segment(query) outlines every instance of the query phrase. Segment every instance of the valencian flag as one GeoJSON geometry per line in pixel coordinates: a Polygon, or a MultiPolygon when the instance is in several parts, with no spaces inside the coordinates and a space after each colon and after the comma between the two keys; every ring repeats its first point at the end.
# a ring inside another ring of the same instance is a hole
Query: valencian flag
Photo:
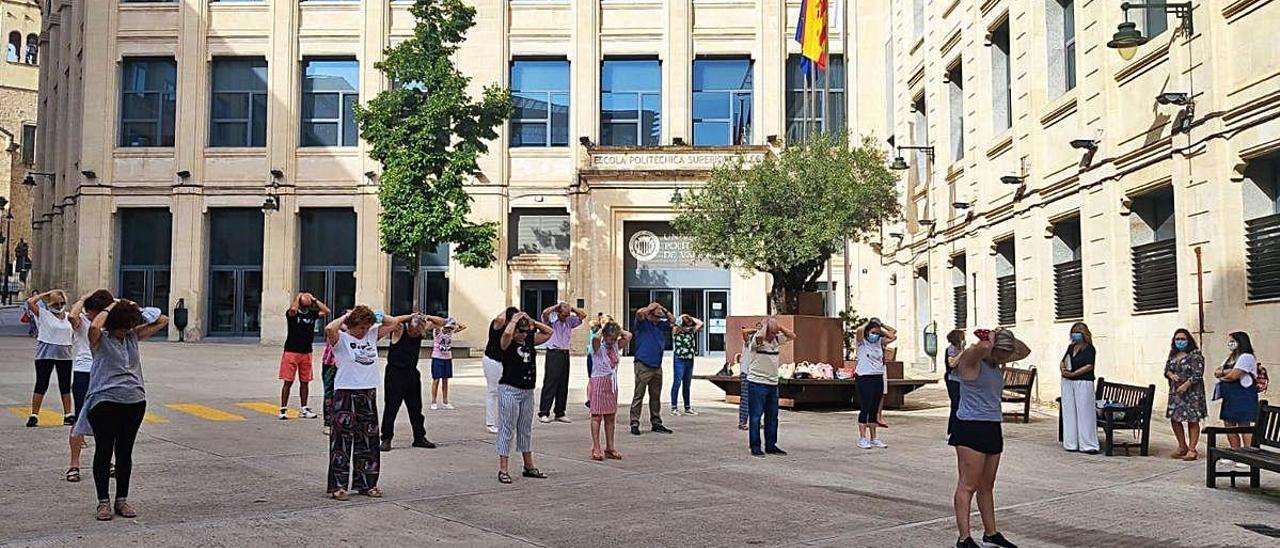
{"type": "Polygon", "coordinates": [[[815,74],[814,65],[825,72],[827,67],[828,38],[827,34],[828,0],[802,0],[799,13],[795,38],[801,47],[801,67],[804,74],[815,74]]]}

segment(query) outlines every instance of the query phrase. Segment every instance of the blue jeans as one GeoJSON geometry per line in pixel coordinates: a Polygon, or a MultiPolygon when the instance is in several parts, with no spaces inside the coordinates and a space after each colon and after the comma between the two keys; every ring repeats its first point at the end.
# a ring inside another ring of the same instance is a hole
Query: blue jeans
{"type": "Polygon", "coordinates": [[[753,454],[761,451],[760,429],[762,414],[764,421],[764,448],[769,449],[776,449],[777,443],[778,416],[779,412],[778,387],[774,385],[769,385],[752,382],[748,382],[749,394],[749,443],[753,454]]]}
{"type": "Polygon", "coordinates": [[[671,389],[670,399],[672,408],[678,408],[678,396],[682,388],[685,404],[685,409],[691,409],[690,393],[694,361],[692,358],[684,358],[676,357],[674,360],[674,368],[673,383],[671,389]]]}

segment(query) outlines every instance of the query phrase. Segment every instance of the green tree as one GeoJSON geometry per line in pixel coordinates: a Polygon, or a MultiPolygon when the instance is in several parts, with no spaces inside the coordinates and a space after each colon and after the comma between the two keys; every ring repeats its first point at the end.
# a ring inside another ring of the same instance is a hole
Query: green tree
{"type": "Polygon", "coordinates": [[[496,128],[510,115],[512,105],[509,91],[493,84],[484,88],[482,100],[474,102],[467,91],[470,81],[455,65],[455,56],[469,29],[474,25],[475,9],[458,0],[417,0],[409,10],[417,20],[412,38],[384,50],[384,59],[375,65],[393,85],[355,111],[361,136],[370,144],[370,155],[383,165],[378,194],[381,207],[379,237],[381,249],[407,263],[414,277],[414,309],[420,307],[419,258],[440,243],[452,243],[454,258],[466,267],[483,268],[494,263],[497,237],[497,222],[476,223],[468,219],[472,200],[465,187],[479,172],[477,158],[489,150],[486,142],[497,138],[496,128]]]}
{"type": "Polygon", "coordinates": [[[741,156],[717,167],[704,187],[672,199],[678,215],[673,224],[679,233],[690,238],[694,253],[718,264],[767,273],[772,277],[771,301],[777,313],[796,313],[798,292],[817,290],[816,284],[831,256],[843,247],[845,238],[859,243],[878,231],[882,224],[899,218],[900,214],[895,174],[888,169],[884,153],[868,138],[858,146],[850,146],[844,137],[816,135],[803,144],[791,145],[754,163],[741,156]]]}

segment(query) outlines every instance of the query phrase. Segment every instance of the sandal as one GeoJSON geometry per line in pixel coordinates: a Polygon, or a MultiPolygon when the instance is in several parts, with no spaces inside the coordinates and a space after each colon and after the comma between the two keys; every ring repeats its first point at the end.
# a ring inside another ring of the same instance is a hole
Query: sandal
{"type": "Polygon", "coordinates": [[[511,484],[513,481],[511,476],[507,472],[499,471],[497,475],[498,481],[503,484],[511,484]]]}
{"type": "Polygon", "coordinates": [[[106,503],[99,503],[96,512],[96,519],[99,521],[111,521],[114,517],[110,506],[106,503]]]}
{"type": "Polygon", "coordinates": [[[737,428],[744,431],[749,429],[749,425],[740,423],[737,428]]]}
{"type": "Polygon", "coordinates": [[[622,454],[615,450],[605,450],[605,456],[609,459],[618,460],[622,460],[622,454]]]}
{"type": "Polygon", "coordinates": [[[1186,455],[1181,458],[1181,460],[1188,461],[1196,461],[1198,458],[1198,452],[1193,450],[1189,450],[1186,455]]]}
{"type": "Polygon", "coordinates": [[[604,454],[598,449],[593,449],[591,455],[591,459],[595,461],[604,461],[604,454]]]}
{"type": "Polygon", "coordinates": [[[383,497],[383,492],[380,487],[375,486],[367,490],[361,491],[360,490],[359,494],[373,498],[379,498],[383,497]]]}
{"type": "Polygon", "coordinates": [[[79,468],[75,467],[70,467],[66,473],[66,481],[71,482],[81,482],[81,476],[79,468]]]}
{"type": "Polygon", "coordinates": [[[328,494],[331,498],[340,501],[345,501],[349,500],[349,495],[345,489],[338,489],[328,494]]]}
{"type": "Polygon", "coordinates": [[[1171,453],[1170,458],[1175,459],[1182,459],[1190,450],[1186,448],[1181,448],[1171,453]]]}
{"type": "Polygon", "coordinates": [[[114,504],[114,510],[115,514],[125,518],[134,518],[138,516],[130,505],[127,502],[121,501],[114,504]]]}
{"type": "Polygon", "coordinates": [[[111,464],[109,469],[108,476],[112,478],[116,477],[116,468],[114,464],[111,464]]]}
{"type": "Polygon", "coordinates": [[[529,478],[545,479],[549,476],[541,472],[536,468],[524,468],[522,476],[529,478]]]}

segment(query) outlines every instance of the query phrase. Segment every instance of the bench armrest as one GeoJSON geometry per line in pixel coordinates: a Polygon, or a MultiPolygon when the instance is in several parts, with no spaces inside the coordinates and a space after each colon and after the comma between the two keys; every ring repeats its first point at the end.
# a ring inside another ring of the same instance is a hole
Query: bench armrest
{"type": "Polygon", "coordinates": [[[1201,429],[1208,437],[1209,447],[1216,447],[1216,441],[1217,435],[1224,434],[1251,434],[1256,430],[1251,426],[1247,427],[1243,426],[1229,427],[1223,427],[1212,426],[1201,429]]]}

